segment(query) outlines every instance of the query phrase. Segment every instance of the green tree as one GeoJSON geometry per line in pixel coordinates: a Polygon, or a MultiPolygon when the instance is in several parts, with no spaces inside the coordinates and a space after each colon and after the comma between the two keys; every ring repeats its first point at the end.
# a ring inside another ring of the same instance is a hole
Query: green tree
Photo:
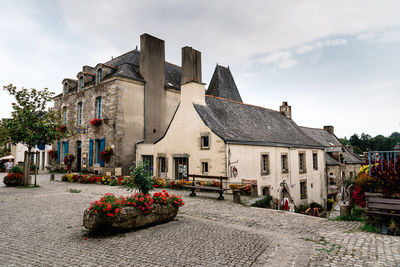
{"type": "MultiPolygon", "coordinates": [[[[4,121],[1,126],[2,129],[0,133],[4,131],[7,135],[7,139],[10,143],[15,144],[21,143],[27,147],[29,152],[39,144],[50,144],[55,140],[59,139],[67,135],[67,132],[61,132],[56,129],[60,124],[60,116],[56,111],[47,108],[47,104],[52,101],[52,97],[53,93],[46,88],[43,90],[30,89],[23,88],[19,90],[11,84],[3,87],[9,94],[15,97],[16,102],[12,103],[12,119],[4,121]]],[[[26,186],[30,173],[30,157],[28,156],[25,160],[24,175],[23,182],[26,186]]]]}

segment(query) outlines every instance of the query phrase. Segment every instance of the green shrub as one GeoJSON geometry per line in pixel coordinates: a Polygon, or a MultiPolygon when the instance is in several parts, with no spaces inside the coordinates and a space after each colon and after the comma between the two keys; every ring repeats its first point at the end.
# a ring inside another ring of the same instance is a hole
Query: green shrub
{"type": "Polygon", "coordinates": [[[301,204],[297,206],[296,205],[295,212],[298,213],[303,213],[310,207],[306,204],[301,204]]]}
{"type": "Polygon", "coordinates": [[[132,191],[136,189],[141,193],[145,194],[145,195],[154,189],[153,180],[148,170],[147,169],[147,165],[141,162],[139,162],[136,167],[132,166],[131,168],[132,172],[131,173],[130,178],[126,179],[125,187],[127,187],[128,191],[132,191]]]}
{"type": "Polygon", "coordinates": [[[31,164],[30,169],[32,171],[36,169],[36,165],[35,164],[31,164]]]}
{"type": "Polygon", "coordinates": [[[267,195],[262,199],[257,201],[253,204],[251,205],[255,207],[266,208],[270,208],[270,207],[272,200],[272,196],[268,195],[267,195]]]}
{"type": "Polygon", "coordinates": [[[12,167],[9,172],[12,173],[12,172],[15,173],[23,174],[23,171],[21,167],[17,165],[16,165],[12,167]]]}
{"type": "Polygon", "coordinates": [[[376,226],[371,224],[365,223],[360,227],[361,232],[362,231],[374,233],[381,233],[381,229],[378,229],[380,228],[376,226]]]}
{"type": "Polygon", "coordinates": [[[355,205],[353,210],[350,215],[345,215],[336,217],[334,220],[341,221],[364,221],[365,219],[365,213],[364,209],[360,208],[359,206],[355,205]]]}

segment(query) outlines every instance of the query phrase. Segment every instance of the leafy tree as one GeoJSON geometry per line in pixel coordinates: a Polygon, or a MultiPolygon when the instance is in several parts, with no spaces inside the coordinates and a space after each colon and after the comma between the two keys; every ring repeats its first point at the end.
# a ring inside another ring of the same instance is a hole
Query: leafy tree
{"type": "MultiPolygon", "coordinates": [[[[23,88],[19,90],[11,84],[3,87],[9,94],[15,97],[16,102],[12,103],[12,119],[4,121],[1,126],[0,134],[3,132],[7,133],[7,138],[10,143],[15,144],[21,143],[27,147],[29,152],[39,144],[51,144],[53,141],[61,138],[68,133],[60,131],[56,129],[60,124],[60,116],[55,110],[49,109],[45,106],[52,100],[53,93],[46,88],[43,90],[30,89],[23,88]]],[[[29,174],[30,158],[29,155],[25,161],[24,175],[23,184],[27,185],[29,174]]]]}
{"type": "Polygon", "coordinates": [[[345,138],[339,138],[340,142],[345,145],[350,145],[350,141],[346,138],[348,137],[343,137],[345,138]]]}

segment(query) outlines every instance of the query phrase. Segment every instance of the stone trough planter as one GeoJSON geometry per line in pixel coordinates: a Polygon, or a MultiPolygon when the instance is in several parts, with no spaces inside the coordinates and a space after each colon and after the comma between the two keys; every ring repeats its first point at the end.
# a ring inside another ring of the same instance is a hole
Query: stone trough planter
{"type": "Polygon", "coordinates": [[[152,204],[152,208],[149,212],[145,214],[140,211],[134,207],[129,206],[127,207],[123,207],[120,212],[112,217],[108,217],[92,213],[86,209],[83,217],[83,223],[84,227],[94,232],[98,231],[117,230],[121,230],[138,229],[149,226],[164,223],[173,220],[176,216],[178,212],[179,208],[169,204],[169,205],[152,204]]]}

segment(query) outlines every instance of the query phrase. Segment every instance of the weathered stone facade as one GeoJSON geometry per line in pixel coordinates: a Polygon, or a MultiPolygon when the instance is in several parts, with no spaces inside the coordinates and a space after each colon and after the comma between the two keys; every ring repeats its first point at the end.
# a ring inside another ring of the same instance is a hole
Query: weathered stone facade
{"type": "Polygon", "coordinates": [[[55,109],[60,110],[64,121],[73,132],[73,136],[63,140],[55,141],[54,146],[58,152],[57,167],[63,168],[63,160],[66,153],[72,154],[76,157],[72,167],[76,171],[86,170],[90,172],[98,172],[103,174],[116,171],[122,168],[122,173],[127,174],[134,163],[136,144],[152,142],[163,135],[175,111],[179,101],[180,89],[181,67],[165,62],[164,41],[144,33],[141,37],[141,51],[134,50],[113,59],[109,62],[96,64],[96,67],[84,66],[77,76],[77,80],[69,79],[63,79],[64,92],[54,98],[55,109]],[[100,151],[108,147],[113,148],[114,153],[109,162],[102,162],[98,157],[100,151]],[[89,123],[93,118],[101,118],[104,122],[99,126],[94,126],[89,123]],[[100,104],[97,102],[100,97],[100,104]]]}

